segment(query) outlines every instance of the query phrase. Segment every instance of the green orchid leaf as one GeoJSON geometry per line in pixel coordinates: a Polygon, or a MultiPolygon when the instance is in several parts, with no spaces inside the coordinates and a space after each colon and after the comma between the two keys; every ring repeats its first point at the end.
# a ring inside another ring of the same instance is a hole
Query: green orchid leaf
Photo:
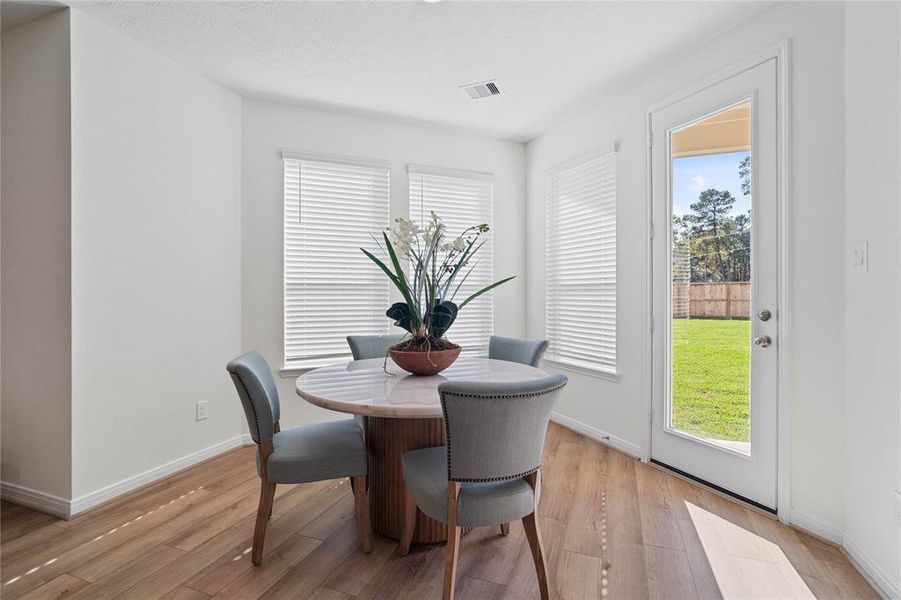
{"type": "Polygon", "coordinates": [[[395,325],[404,329],[412,334],[415,327],[413,313],[408,304],[404,303],[394,303],[386,312],[386,316],[394,320],[395,321],[395,325]]]}
{"type": "Polygon", "coordinates": [[[370,252],[365,249],[361,248],[359,249],[378,266],[389,278],[397,287],[399,284],[398,279],[384,263],[370,252]]]}
{"type": "MultiPolygon", "coordinates": [[[[417,307],[418,305],[405,274],[404,270],[401,265],[395,250],[386,233],[383,232],[383,237],[388,254],[394,267],[397,278],[399,282],[397,286],[407,304],[411,307],[417,307]]],[[[414,311],[415,319],[417,323],[419,319],[418,311],[414,311]]]]}
{"type": "Polygon", "coordinates": [[[487,241],[482,237],[488,230],[487,224],[478,224],[466,228],[451,241],[444,225],[434,212],[427,224],[420,226],[404,219],[396,219],[397,227],[372,235],[381,258],[377,258],[372,252],[361,249],[385,274],[400,293],[400,301],[392,305],[385,313],[397,325],[416,337],[428,337],[443,338],[456,319],[460,311],[469,303],[486,293],[514,278],[510,277],[499,280],[477,291],[460,303],[455,303],[455,299],[469,279],[479,263],[476,255],[487,241]],[[392,239],[398,240],[396,246],[392,239]]]}
{"type": "Polygon", "coordinates": [[[511,276],[498,281],[474,293],[467,298],[459,305],[459,309],[461,309],[469,303],[485,293],[515,278],[517,276],[511,276]]]}
{"type": "Polygon", "coordinates": [[[453,302],[447,301],[443,301],[435,304],[432,310],[430,324],[431,333],[437,338],[443,337],[455,320],[458,313],[458,308],[453,302]]]}
{"type": "MultiPolygon", "coordinates": [[[[388,266],[381,260],[365,249],[360,248],[362,252],[376,264],[389,278],[410,306],[417,306],[414,301],[407,281],[403,274],[403,270],[398,270],[400,277],[394,274],[388,266]]],[[[393,248],[387,236],[384,236],[386,244],[392,251],[388,254],[393,254],[393,248]]]]}

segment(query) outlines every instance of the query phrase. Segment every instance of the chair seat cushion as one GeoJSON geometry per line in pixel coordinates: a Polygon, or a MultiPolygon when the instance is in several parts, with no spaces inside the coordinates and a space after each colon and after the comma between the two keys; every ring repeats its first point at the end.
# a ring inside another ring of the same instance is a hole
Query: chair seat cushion
{"type": "MultiPolygon", "coordinates": [[[[492,526],[520,519],[533,511],[534,499],[532,488],[524,478],[492,482],[462,482],[457,509],[457,524],[463,526],[492,526]]],[[[447,501],[448,475],[446,446],[416,450],[406,453],[402,458],[403,472],[405,484],[422,512],[440,522],[447,523],[447,501]]]]}
{"type": "Polygon", "coordinates": [[[274,434],[273,441],[273,452],[269,457],[267,463],[267,476],[269,481],[275,483],[300,483],[363,475],[367,473],[366,453],[360,428],[353,418],[296,427],[274,434]]]}

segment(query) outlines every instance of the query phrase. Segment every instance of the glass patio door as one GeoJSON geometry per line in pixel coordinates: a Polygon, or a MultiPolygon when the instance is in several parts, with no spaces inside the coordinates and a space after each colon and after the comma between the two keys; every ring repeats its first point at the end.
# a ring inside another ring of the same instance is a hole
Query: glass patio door
{"type": "Polygon", "coordinates": [[[769,509],[776,509],[776,478],[778,363],[777,347],[778,251],[776,62],[774,58],[651,113],[652,145],[651,149],[653,242],[653,379],[651,459],[769,509]]]}

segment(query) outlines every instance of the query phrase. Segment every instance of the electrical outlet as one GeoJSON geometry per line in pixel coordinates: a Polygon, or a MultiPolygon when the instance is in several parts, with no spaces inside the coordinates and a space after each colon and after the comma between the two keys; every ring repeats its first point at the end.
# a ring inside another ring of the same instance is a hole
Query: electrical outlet
{"type": "Polygon", "coordinates": [[[207,419],[208,415],[208,401],[198,401],[196,404],[196,421],[202,421],[207,419]]]}

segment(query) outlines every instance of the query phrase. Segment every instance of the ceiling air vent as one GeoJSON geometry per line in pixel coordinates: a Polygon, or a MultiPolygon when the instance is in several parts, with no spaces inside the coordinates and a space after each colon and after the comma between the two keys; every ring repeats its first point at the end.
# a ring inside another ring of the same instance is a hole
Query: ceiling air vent
{"type": "Polygon", "coordinates": [[[500,91],[495,80],[488,81],[470,84],[461,86],[472,99],[477,99],[500,95],[500,91]]]}

